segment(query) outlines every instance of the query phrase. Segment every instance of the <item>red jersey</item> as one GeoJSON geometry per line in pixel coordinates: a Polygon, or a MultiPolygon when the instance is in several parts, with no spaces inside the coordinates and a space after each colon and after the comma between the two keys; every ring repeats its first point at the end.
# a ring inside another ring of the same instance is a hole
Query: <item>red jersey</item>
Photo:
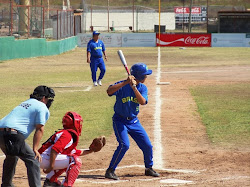
{"type": "Polygon", "coordinates": [[[76,149],[76,147],[78,143],[79,138],[76,132],[77,131],[75,131],[71,129],[65,129],[61,130],[52,135],[45,143],[43,143],[42,147],[38,150],[40,154],[43,154],[48,156],[49,158],[50,156],[51,149],[55,150],[57,153],[61,154],[70,155],[74,154],[75,155],[80,156],[81,152],[81,151],[76,149]]]}

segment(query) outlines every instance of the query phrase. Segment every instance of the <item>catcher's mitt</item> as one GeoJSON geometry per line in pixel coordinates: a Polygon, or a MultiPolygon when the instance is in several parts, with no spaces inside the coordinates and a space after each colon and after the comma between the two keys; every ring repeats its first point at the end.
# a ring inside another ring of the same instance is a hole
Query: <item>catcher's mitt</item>
{"type": "Polygon", "coordinates": [[[102,136],[94,139],[93,140],[90,146],[89,145],[89,150],[96,152],[100,151],[105,144],[106,144],[106,140],[105,136],[102,136]]]}

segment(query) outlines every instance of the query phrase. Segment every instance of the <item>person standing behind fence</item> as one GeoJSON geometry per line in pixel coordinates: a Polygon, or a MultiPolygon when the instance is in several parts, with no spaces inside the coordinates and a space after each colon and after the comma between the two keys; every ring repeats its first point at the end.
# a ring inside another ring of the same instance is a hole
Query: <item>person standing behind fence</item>
{"type": "Polygon", "coordinates": [[[106,61],[107,61],[107,57],[105,51],[105,46],[103,42],[99,39],[99,34],[101,34],[97,31],[94,31],[93,34],[93,39],[92,39],[88,42],[87,49],[87,63],[90,63],[91,72],[92,74],[92,78],[94,86],[97,86],[99,83],[100,87],[102,84],[101,80],[102,80],[106,71],[106,69],[104,61],[102,57],[104,55],[106,61]],[[101,69],[100,70],[100,74],[98,80],[96,80],[96,76],[97,68],[101,69]]]}

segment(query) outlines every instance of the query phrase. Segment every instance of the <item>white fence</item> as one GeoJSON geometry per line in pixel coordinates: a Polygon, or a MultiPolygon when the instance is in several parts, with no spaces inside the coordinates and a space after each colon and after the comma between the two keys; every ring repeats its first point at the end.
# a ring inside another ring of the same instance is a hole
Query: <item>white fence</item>
{"type": "MultiPolygon", "coordinates": [[[[133,30],[138,31],[150,31],[154,30],[154,25],[159,25],[159,15],[157,12],[147,13],[134,13],[134,19],[133,18],[133,14],[132,12],[124,13],[101,13],[93,12],[92,15],[92,25],[94,29],[95,30],[104,31],[108,31],[108,19],[109,21],[109,27],[114,27],[115,32],[116,31],[128,31],[129,27],[133,27],[134,26],[133,30]],[[133,20],[134,20],[134,24],[133,25],[133,20]]],[[[161,13],[161,25],[165,25],[167,30],[175,30],[175,13],[161,13]]],[[[81,25],[84,25],[83,31],[90,31],[91,21],[91,13],[84,13],[83,16],[83,24],[81,25]]]]}

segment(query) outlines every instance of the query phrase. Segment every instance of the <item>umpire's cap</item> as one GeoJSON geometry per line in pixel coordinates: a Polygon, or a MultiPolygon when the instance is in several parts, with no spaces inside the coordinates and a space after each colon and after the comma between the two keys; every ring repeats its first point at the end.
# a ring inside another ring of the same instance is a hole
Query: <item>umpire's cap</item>
{"type": "Polygon", "coordinates": [[[38,100],[41,101],[41,100],[45,95],[45,98],[48,98],[48,100],[46,104],[47,108],[49,109],[53,101],[54,101],[55,93],[53,89],[49,87],[43,85],[39,85],[41,86],[36,87],[33,92],[30,96],[30,98],[33,98],[38,100]]]}
{"type": "Polygon", "coordinates": [[[143,63],[137,63],[133,65],[130,70],[131,74],[132,75],[138,80],[143,80],[145,77],[145,75],[149,75],[152,74],[152,70],[148,69],[147,65],[143,63]]]}
{"type": "Polygon", "coordinates": [[[53,98],[55,97],[55,93],[53,89],[49,87],[42,85],[39,86],[35,88],[33,93],[32,95],[34,96],[41,97],[45,96],[47,98],[53,98]]]}
{"type": "Polygon", "coordinates": [[[97,31],[93,31],[93,37],[95,35],[99,35],[101,33],[97,31]]]}

